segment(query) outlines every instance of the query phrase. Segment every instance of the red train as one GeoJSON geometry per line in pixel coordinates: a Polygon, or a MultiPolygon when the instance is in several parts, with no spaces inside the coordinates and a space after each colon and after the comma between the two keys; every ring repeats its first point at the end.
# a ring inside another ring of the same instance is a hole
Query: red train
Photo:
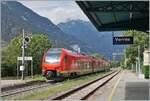
{"type": "Polygon", "coordinates": [[[64,76],[71,76],[83,74],[93,72],[107,70],[109,69],[109,62],[104,59],[96,58],[92,56],[90,56],[79,54],[75,52],[62,48],[50,48],[49,50],[44,53],[42,61],[42,72],[43,76],[44,76],[48,79],[64,76]]]}

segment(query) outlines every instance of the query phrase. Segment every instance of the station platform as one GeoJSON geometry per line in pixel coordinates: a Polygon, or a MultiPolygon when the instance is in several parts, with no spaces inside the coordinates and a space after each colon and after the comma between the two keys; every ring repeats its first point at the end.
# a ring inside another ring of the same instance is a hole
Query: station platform
{"type": "Polygon", "coordinates": [[[107,84],[96,91],[95,94],[90,97],[89,100],[96,101],[114,101],[119,100],[117,101],[130,100],[149,100],[149,81],[148,79],[140,78],[133,72],[128,70],[122,70],[120,73],[107,83],[107,84]]]}
{"type": "Polygon", "coordinates": [[[149,79],[140,78],[140,77],[131,71],[127,70],[124,70],[120,75],[110,92],[108,99],[111,100],[149,100],[149,79]]]}
{"type": "Polygon", "coordinates": [[[39,81],[43,81],[42,80],[38,80],[28,79],[20,80],[22,79],[9,79],[5,80],[0,80],[0,84],[1,88],[14,86],[19,85],[30,83],[39,81]]]}
{"type": "Polygon", "coordinates": [[[0,84],[2,89],[4,87],[12,86],[20,84],[24,84],[29,81],[25,80],[1,80],[1,84],[0,84]]]}

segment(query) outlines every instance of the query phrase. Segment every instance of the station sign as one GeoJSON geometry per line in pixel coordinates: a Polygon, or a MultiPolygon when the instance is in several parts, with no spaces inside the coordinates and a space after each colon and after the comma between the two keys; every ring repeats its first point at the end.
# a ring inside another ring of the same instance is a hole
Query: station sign
{"type": "Polygon", "coordinates": [[[150,67],[150,51],[149,50],[145,50],[143,53],[143,65],[149,65],[150,67]]]}
{"type": "Polygon", "coordinates": [[[129,36],[127,37],[113,37],[113,45],[122,45],[133,44],[133,37],[129,36]]]}
{"type": "MultiPolygon", "coordinates": [[[[32,57],[24,57],[24,60],[32,60],[32,57]]],[[[23,57],[18,57],[17,60],[23,60],[23,57]]]]}
{"type": "Polygon", "coordinates": [[[24,71],[25,67],[21,65],[20,67],[20,71],[24,71]]]}

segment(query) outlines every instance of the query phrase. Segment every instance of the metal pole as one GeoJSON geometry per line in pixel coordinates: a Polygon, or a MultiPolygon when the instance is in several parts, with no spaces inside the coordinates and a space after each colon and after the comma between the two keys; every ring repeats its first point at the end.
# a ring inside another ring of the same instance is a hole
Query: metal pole
{"type": "Polygon", "coordinates": [[[115,53],[113,53],[113,58],[114,66],[115,68],[115,53]]]}
{"type": "MultiPolygon", "coordinates": [[[[112,59],[114,63],[114,54],[113,56],[114,50],[114,44],[113,46],[112,49],[113,47],[112,52],[112,59]]],[[[112,32],[112,39],[113,41],[114,33],[114,32],[112,32]]],[[[112,64],[112,69],[114,66],[114,64],[112,64]]]]}
{"type": "Polygon", "coordinates": [[[138,71],[137,69],[138,65],[137,67],[138,64],[136,60],[136,75],[138,75],[138,71]]]}
{"type": "Polygon", "coordinates": [[[22,71],[22,75],[21,79],[24,80],[24,71],[25,67],[24,62],[24,56],[25,50],[24,39],[25,35],[24,37],[24,28],[23,31],[23,36],[22,45],[23,43],[22,48],[22,59],[23,57],[22,61],[22,65],[24,69],[22,71]]]}
{"type": "Polygon", "coordinates": [[[57,40],[54,40],[54,44],[53,48],[57,47],[57,40]]]}
{"type": "Polygon", "coordinates": [[[17,80],[18,78],[18,59],[17,61],[17,80]]]}
{"type": "Polygon", "coordinates": [[[126,48],[125,50],[125,59],[124,64],[126,69],[126,48]]]}
{"type": "Polygon", "coordinates": [[[33,79],[33,61],[31,59],[31,76],[33,79]]]}
{"type": "Polygon", "coordinates": [[[138,47],[138,63],[139,61],[138,66],[139,70],[138,68],[139,71],[139,75],[141,73],[141,69],[140,60],[140,44],[138,47]]]}

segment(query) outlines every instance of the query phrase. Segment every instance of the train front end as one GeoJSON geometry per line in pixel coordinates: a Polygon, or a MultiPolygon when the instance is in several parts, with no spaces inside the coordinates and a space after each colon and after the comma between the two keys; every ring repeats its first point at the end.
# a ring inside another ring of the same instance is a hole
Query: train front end
{"type": "Polygon", "coordinates": [[[60,71],[61,69],[61,61],[62,49],[60,48],[51,48],[44,54],[42,62],[42,75],[46,77],[48,79],[55,78],[57,75],[57,71],[60,71]]]}

